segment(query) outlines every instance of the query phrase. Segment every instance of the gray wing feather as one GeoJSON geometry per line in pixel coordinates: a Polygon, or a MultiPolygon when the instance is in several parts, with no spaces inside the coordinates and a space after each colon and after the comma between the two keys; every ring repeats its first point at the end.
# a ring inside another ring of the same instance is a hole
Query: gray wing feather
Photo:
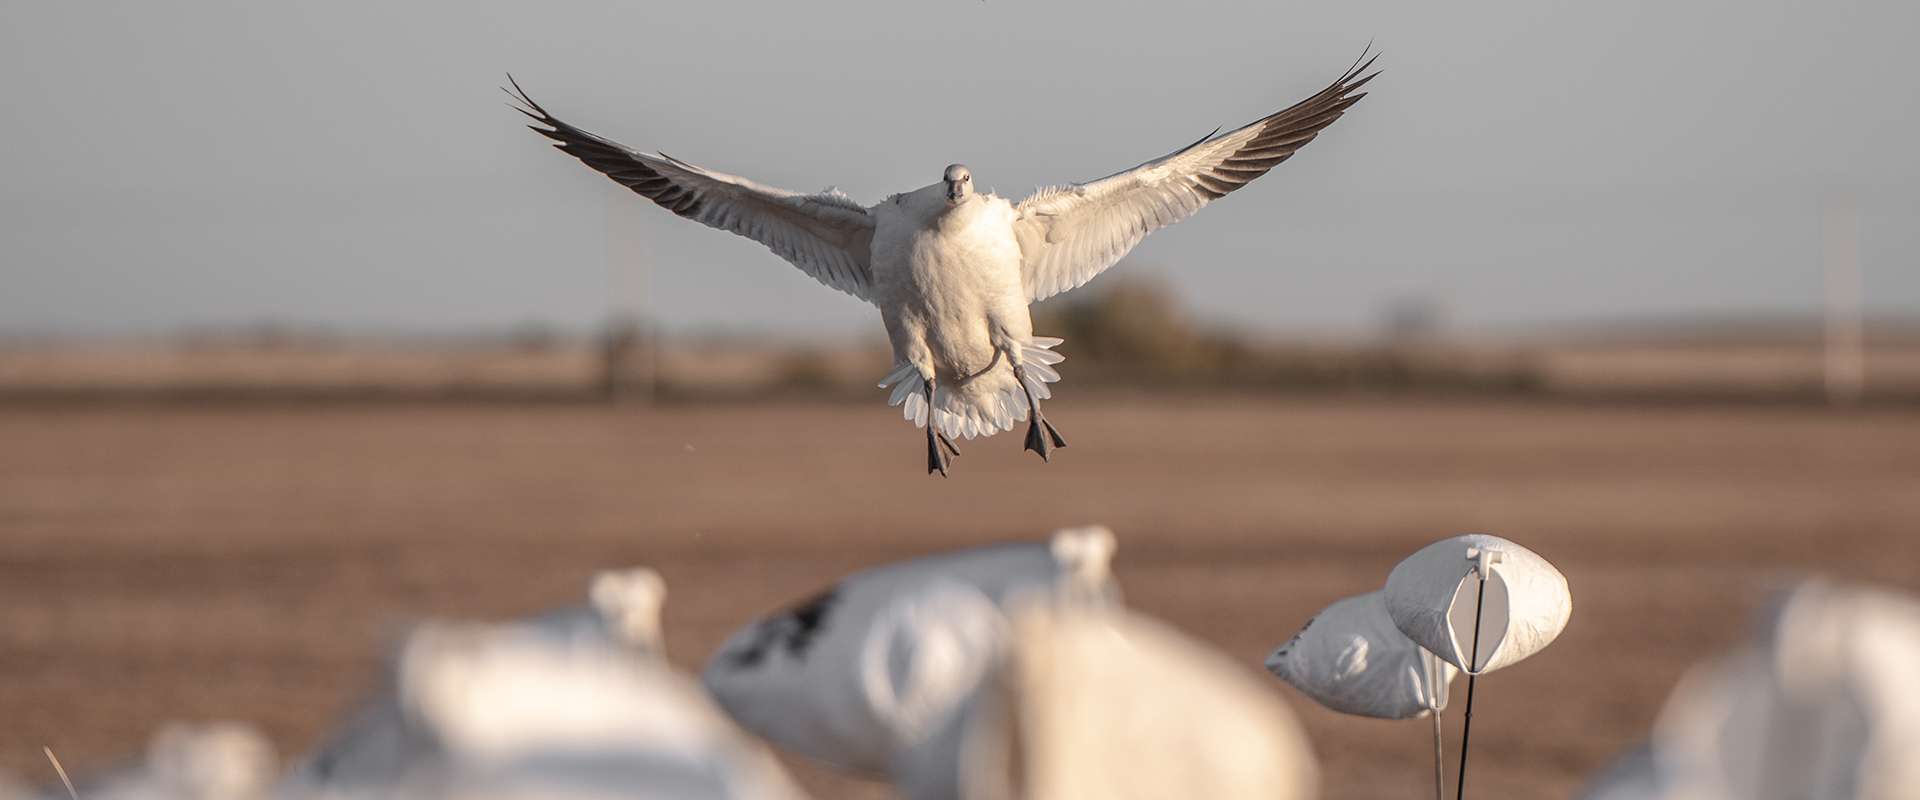
{"type": "Polygon", "coordinates": [[[747,179],[699,167],[662,154],[646,155],[552,117],[509,78],[511,95],[524,106],[515,108],[539,123],[528,127],[556,142],[558,148],[637,193],[680,216],[757,241],[825,285],[865,300],[872,300],[871,248],[874,222],[864,207],[838,191],[803,194],[757,184],[747,179]]]}

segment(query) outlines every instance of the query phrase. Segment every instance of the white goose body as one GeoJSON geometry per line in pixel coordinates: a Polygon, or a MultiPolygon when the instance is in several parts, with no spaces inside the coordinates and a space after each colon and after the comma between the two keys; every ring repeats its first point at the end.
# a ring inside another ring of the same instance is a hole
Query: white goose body
{"type": "Polygon", "coordinates": [[[941,181],[867,207],[834,190],[807,195],[771,187],[658,154],[643,154],[556,119],[514,86],[534,129],[597,171],[681,216],[758,241],[823,284],[871,303],[879,309],[893,348],[894,368],[880,384],[911,422],[927,429],[929,472],[946,473],[954,439],[991,435],[1028,420],[1026,447],[1044,458],[1066,442],[1039,412],[1062,356],[1051,351],[1061,340],[1034,336],[1027,305],[1082,285],[1118,261],[1150,232],[1177,223],[1284,162],[1363,97],[1372,61],[1364,56],[1332,85],[1285,110],[1102,179],[1042,190],[1017,203],[973,191],[970,171],[959,163],[948,167],[941,181]]]}
{"type": "Polygon", "coordinates": [[[1059,340],[1035,341],[1022,276],[1022,253],[1012,230],[1019,213],[1009,201],[993,195],[968,194],[958,203],[949,202],[945,184],[936,184],[894,197],[870,210],[876,222],[872,254],[874,288],[897,367],[882,385],[894,388],[892,403],[903,405],[906,417],[921,426],[927,423],[924,374],[934,376],[935,387],[932,417],[938,430],[950,437],[972,438],[1009,429],[1029,415],[1022,388],[1005,353],[1016,351],[1031,372],[1029,386],[1040,400],[1049,396],[1044,384],[1059,377],[1048,365],[1062,358],[1046,350],[1059,340]]]}

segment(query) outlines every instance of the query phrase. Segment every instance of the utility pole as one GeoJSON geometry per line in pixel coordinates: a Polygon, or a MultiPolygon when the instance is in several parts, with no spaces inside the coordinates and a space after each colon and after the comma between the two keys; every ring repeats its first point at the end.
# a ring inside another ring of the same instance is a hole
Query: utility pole
{"type": "Polygon", "coordinates": [[[1850,195],[1830,195],[1823,203],[1822,224],[1822,258],[1825,295],[1823,381],[1827,401],[1834,406],[1847,406],[1858,401],[1865,389],[1866,372],[1862,307],[1863,289],[1859,260],[1858,210],[1850,195]]]}
{"type": "Polygon", "coordinates": [[[638,229],[641,224],[629,194],[610,192],[606,212],[606,272],[608,283],[608,310],[597,340],[601,372],[600,391],[609,402],[637,402],[651,404],[656,400],[659,349],[657,332],[648,313],[650,297],[649,254],[638,229]]]}

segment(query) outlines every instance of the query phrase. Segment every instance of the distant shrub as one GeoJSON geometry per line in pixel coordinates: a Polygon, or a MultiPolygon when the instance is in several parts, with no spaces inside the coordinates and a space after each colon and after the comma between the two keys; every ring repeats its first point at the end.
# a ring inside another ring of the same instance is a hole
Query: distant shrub
{"type": "Polygon", "coordinates": [[[1065,338],[1076,370],[1091,369],[1104,379],[1128,382],[1207,382],[1220,380],[1248,364],[1254,350],[1227,332],[1202,330],[1191,321],[1173,292],[1162,282],[1136,277],[1114,277],[1099,286],[1067,295],[1061,300],[1039,304],[1034,310],[1035,329],[1038,334],[1065,338]]]}
{"type": "Polygon", "coordinates": [[[1543,381],[1531,363],[1518,359],[1473,359],[1443,347],[1420,344],[1433,328],[1431,320],[1421,319],[1421,337],[1394,335],[1387,344],[1331,346],[1262,342],[1231,330],[1196,325],[1167,284],[1147,278],[1111,276],[1095,286],[1034,306],[1035,333],[1067,339],[1061,351],[1070,357],[1067,367],[1076,381],[1117,385],[1257,388],[1348,389],[1398,391],[1524,392],[1540,389],[1543,381]]]}
{"type": "Polygon", "coordinates": [[[774,380],[771,387],[775,392],[824,393],[832,390],[843,384],[831,359],[827,354],[815,349],[802,349],[785,354],[779,359],[774,380]]]}

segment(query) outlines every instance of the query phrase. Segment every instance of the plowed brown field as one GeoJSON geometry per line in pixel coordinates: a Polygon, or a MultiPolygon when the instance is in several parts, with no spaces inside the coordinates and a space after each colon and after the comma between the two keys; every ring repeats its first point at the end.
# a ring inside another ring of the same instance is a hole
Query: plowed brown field
{"type": "MultiPolygon", "coordinates": [[[[832,405],[673,408],[414,406],[0,408],[0,769],[40,781],[50,778],[39,748],[50,744],[77,773],[134,753],[165,719],[235,718],[259,723],[287,753],[300,753],[368,685],[392,635],[406,620],[430,615],[511,616],[574,602],[593,568],[642,563],[661,568],[670,584],[666,621],[673,660],[694,669],[729,630],[854,568],[938,549],[1043,534],[1057,526],[1104,521],[1121,537],[1117,567],[1131,605],[1179,624],[1257,670],[1261,658],[1329,600],[1377,587],[1398,558],[1442,535],[1479,530],[1515,538],[1559,564],[1577,598],[1571,627],[1549,651],[1480,682],[1471,784],[1478,797],[1560,797],[1645,731],[1667,689],[1689,663],[1745,635],[1754,605],[1794,575],[1817,572],[1920,590],[1920,416],[1906,410],[1841,413],[1789,408],[1598,406],[1312,400],[1116,398],[1050,403],[1049,413],[1073,444],[1048,466],[1020,451],[1018,435],[966,443],[951,480],[925,477],[922,439],[886,408],[832,405]]],[[[1425,724],[1366,721],[1325,712],[1273,681],[1306,720],[1335,798],[1418,797],[1431,774],[1425,724]]],[[[820,797],[886,797],[881,788],[798,767],[820,797]]]]}

